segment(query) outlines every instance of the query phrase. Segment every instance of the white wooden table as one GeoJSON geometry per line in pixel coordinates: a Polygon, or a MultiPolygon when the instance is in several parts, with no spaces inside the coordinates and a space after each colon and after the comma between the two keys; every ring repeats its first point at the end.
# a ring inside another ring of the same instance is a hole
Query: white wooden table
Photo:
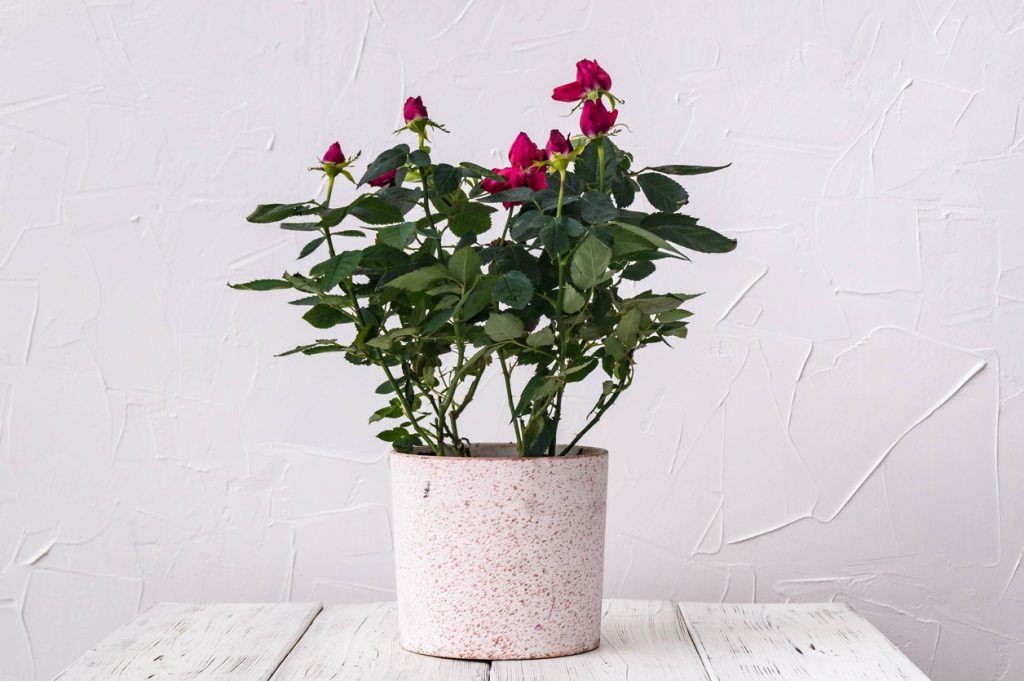
{"type": "Polygon", "coordinates": [[[426,657],[402,651],[397,642],[397,615],[394,603],[330,605],[306,604],[159,604],[120,629],[58,676],[59,681],[442,681],[622,680],[641,681],[927,681],[926,677],[873,626],[841,604],[734,605],[612,600],[605,602],[602,643],[597,650],[576,656],[541,660],[487,663],[426,657]]]}

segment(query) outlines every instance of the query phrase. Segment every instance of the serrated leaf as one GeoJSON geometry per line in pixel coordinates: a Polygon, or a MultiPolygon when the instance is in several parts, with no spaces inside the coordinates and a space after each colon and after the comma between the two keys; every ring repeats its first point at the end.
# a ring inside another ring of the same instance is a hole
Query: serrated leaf
{"type": "Polygon", "coordinates": [[[405,248],[414,241],[416,234],[416,223],[408,222],[384,227],[377,230],[377,237],[379,242],[396,249],[400,250],[405,248]]]}
{"type": "Polygon", "coordinates": [[[462,179],[462,173],[460,169],[447,164],[439,164],[433,168],[433,179],[435,191],[438,195],[443,196],[450,194],[458,189],[462,179]]]}
{"type": "Polygon", "coordinates": [[[510,313],[500,313],[494,312],[488,319],[485,325],[484,330],[488,337],[495,342],[501,342],[515,339],[521,337],[524,331],[524,325],[521,319],[510,313]]]}
{"type": "Polygon", "coordinates": [[[533,296],[533,285],[525,274],[515,270],[496,275],[492,289],[492,296],[496,301],[504,303],[514,309],[523,309],[529,304],[533,296]]]}
{"type": "Polygon", "coordinates": [[[385,283],[384,286],[388,287],[397,288],[408,291],[423,291],[429,287],[433,282],[448,276],[448,269],[443,265],[437,263],[417,269],[399,276],[385,283]]]}
{"type": "Polygon", "coordinates": [[[635,198],[636,188],[631,178],[624,174],[617,174],[615,178],[612,180],[611,189],[617,205],[620,209],[626,208],[632,204],[635,198]]]}
{"type": "Polygon", "coordinates": [[[554,333],[550,327],[546,327],[534,332],[527,336],[526,343],[531,347],[544,347],[552,345],[554,343],[555,339],[554,333]]]}
{"type": "Polygon", "coordinates": [[[531,211],[521,212],[511,221],[509,233],[513,240],[520,241],[526,241],[537,236],[545,225],[554,219],[541,211],[535,210],[529,210],[531,211]]]}
{"type": "Polygon", "coordinates": [[[479,252],[475,249],[471,247],[463,247],[454,252],[448,264],[448,269],[454,279],[464,285],[468,285],[472,283],[481,272],[481,258],[479,252]]]}
{"type": "Polygon", "coordinates": [[[578,236],[583,233],[583,226],[576,220],[563,215],[546,223],[540,231],[539,238],[546,251],[551,255],[560,257],[569,251],[571,247],[571,238],[578,236]]]}
{"type": "Polygon", "coordinates": [[[402,222],[403,215],[400,209],[394,205],[372,195],[364,195],[350,205],[348,213],[367,224],[378,225],[384,225],[402,222]]]}
{"type": "Polygon", "coordinates": [[[314,252],[325,241],[325,237],[321,236],[310,241],[301,250],[298,259],[302,259],[314,252]]]}
{"type": "Polygon", "coordinates": [[[486,308],[491,304],[491,288],[493,284],[493,278],[488,275],[477,280],[470,291],[466,293],[458,309],[459,319],[464,321],[471,319],[482,312],[486,308]]]}
{"type": "Polygon", "coordinates": [[[458,165],[463,169],[463,175],[469,177],[486,178],[501,182],[505,182],[504,178],[493,171],[477,164],[469,162],[462,162],[458,165]]]}
{"type": "Polygon", "coordinates": [[[289,218],[303,215],[307,215],[313,212],[312,206],[307,202],[302,203],[286,204],[262,204],[257,206],[256,209],[247,216],[246,220],[252,223],[269,223],[278,222],[289,218]]]}
{"type": "Polygon", "coordinates": [[[284,289],[290,289],[294,288],[292,284],[287,281],[280,279],[260,279],[238,284],[229,284],[229,287],[239,290],[243,290],[262,291],[284,289]]]}
{"type": "Polygon", "coordinates": [[[410,152],[408,156],[408,159],[411,164],[419,168],[424,168],[429,166],[431,162],[429,154],[421,149],[417,149],[410,152]]]}
{"type": "Polygon", "coordinates": [[[480,197],[478,201],[486,203],[516,203],[528,201],[533,201],[536,193],[534,190],[527,187],[519,187],[489,195],[480,197]]]}
{"type": "Polygon", "coordinates": [[[303,315],[303,319],[315,327],[323,329],[332,327],[340,323],[351,321],[348,315],[329,305],[321,304],[316,304],[303,315]]]}
{"type": "Polygon", "coordinates": [[[651,167],[644,169],[666,174],[681,176],[686,175],[696,175],[710,173],[730,167],[731,163],[720,166],[675,165],[664,165],[651,167]]]}
{"type": "Polygon", "coordinates": [[[310,271],[310,275],[320,279],[320,285],[325,292],[329,291],[345,279],[351,276],[363,256],[362,251],[349,251],[337,255],[314,266],[310,271]]]}
{"type": "Polygon", "coordinates": [[[591,289],[603,280],[612,256],[612,250],[593,235],[588,234],[581,242],[573,254],[570,266],[570,272],[573,283],[580,289],[591,289]]]}
{"type": "Polygon", "coordinates": [[[697,219],[686,215],[658,213],[649,216],[641,222],[642,227],[667,240],[694,251],[705,253],[722,253],[734,250],[737,245],[737,241],[708,228],[697,224],[697,219]]]}
{"type": "Polygon", "coordinates": [[[583,220],[591,224],[596,224],[615,219],[618,215],[618,210],[613,204],[609,196],[603,193],[594,191],[588,191],[582,194],[580,205],[580,209],[583,220]]]}
{"type": "Polygon", "coordinates": [[[491,226],[491,214],[495,212],[495,208],[475,202],[461,201],[452,205],[448,213],[448,226],[454,235],[461,237],[469,233],[481,234],[489,230],[491,226]]]}
{"type": "Polygon", "coordinates": [[[409,154],[409,147],[405,144],[399,144],[399,145],[380,153],[370,164],[358,184],[361,185],[405,164],[409,154]]]}
{"type": "Polygon", "coordinates": [[[574,314],[584,307],[586,300],[583,295],[571,286],[566,286],[562,293],[562,306],[563,312],[570,314],[574,314]]]}
{"type": "Polygon", "coordinates": [[[635,307],[630,307],[623,315],[615,330],[615,335],[627,349],[635,347],[638,340],[639,328],[643,315],[640,310],[635,307]]]}
{"type": "Polygon", "coordinates": [[[659,211],[671,213],[677,210],[688,201],[688,195],[685,189],[671,178],[655,173],[642,173],[636,179],[648,201],[659,211]]]}
{"type": "Polygon", "coordinates": [[[642,280],[654,272],[656,268],[655,263],[645,260],[632,263],[622,271],[622,277],[627,280],[636,281],[642,280]]]}
{"type": "Polygon", "coordinates": [[[435,332],[444,326],[452,317],[454,311],[454,307],[448,307],[445,309],[436,310],[429,315],[424,322],[421,329],[422,333],[426,334],[430,334],[435,332]]]}

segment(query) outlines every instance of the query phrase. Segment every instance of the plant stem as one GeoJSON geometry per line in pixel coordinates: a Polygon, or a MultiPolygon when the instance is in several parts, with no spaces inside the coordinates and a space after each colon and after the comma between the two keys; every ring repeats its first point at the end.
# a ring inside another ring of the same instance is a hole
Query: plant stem
{"type": "Polygon", "coordinates": [[[599,136],[596,141],[598,145],[597,149],[599,164],[599,191],[604,192],[604,138],[599,136]]]}
{"type": "MultiPolygon", "coordinates": [[[[565,333],[563,315],[565,283],[565,268],[567,257],[558,256],[558,289],[555,308],[556,321],[559,343],[559,350],[557,356],[557,375],[560,379],[565,366],[565,333]]],[[[562,395],[564,391],[564,383],[557,390],[555,402],[555,410],[553,418],[554,435],[549,448],[549,455],[553,456],[555,451],[558,427],[561,416],[561,409],[562,395]]],[[[556,211],[556,218],[561,217],[564,198],[566,175],[565,171],[560,171],[560,183],[558,201],[556,211]]]]}
{"type": "Polygon", "coordinates": [[[525,456],[524,446],[523,442],[520,422],[515,412],[515,405],[511,385],[511,377],[503,351],[499,348],[497,352],[503,375],[507,400],[513,424],[517,446],[517,450],[520,456],[525,456]]]}
{"type": "MultiPolygon", "coordinates": [[[[325,199],[322,205],[325,208],[329,207],[333,190],[335,180],[335,176],[328,176],[328,184],[325,199]]],[[[329,227],[323,227],[322,230],[328,246],[330,256],[334,258],[336,254],[331,236],[329,227]]]]}
{"type": "Polygon", "coordinates": [[[514,211],[514,207],[510,207],[508,211],[505,223],[500,239],[503,243],[506,239],[509,232],[512,216],[514,211]]]}
{"type": "Polygon", "coordinates": [[[608,400],[598,408],[594,415],[588,422],[584,428],[578,432],[574,438],[562,449],[559,455],[564,456],[578,443],[585,434],[597,424],[604,414],[614,403],[622,392],[627,388],[631,382],[631,376],[629,380],[623,380],[616,389],[608,400]]]}
{"type": "Polygon", "coordinates": [[[412,410],[411,404],[407,404],[397,380],[387,365],[383,363],[382,358],[378,356],[378,361],[386,375],[389,383],[394,390],[402,408],[403,412],[419,435],[435,454],[443,456],[443,447],[439,450],[438,446],[432,443],[431,437],[420,425],[418,420],[412,410]]]}

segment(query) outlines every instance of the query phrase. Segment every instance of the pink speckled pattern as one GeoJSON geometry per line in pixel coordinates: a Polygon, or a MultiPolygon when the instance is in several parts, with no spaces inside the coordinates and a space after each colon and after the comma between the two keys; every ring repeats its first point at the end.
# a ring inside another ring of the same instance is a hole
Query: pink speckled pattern
{"type": "Polygon", "coordinates": [[[443,657],[497,660],[540,658],[574,654],[594,649],[599,645],[607,485],[607,450],[582,447],[565,457],[518,458],[510,445],[479,444],[471,457],[442,457],[392,453],[391,464],[400,642],[409,651],[443,657]]]}

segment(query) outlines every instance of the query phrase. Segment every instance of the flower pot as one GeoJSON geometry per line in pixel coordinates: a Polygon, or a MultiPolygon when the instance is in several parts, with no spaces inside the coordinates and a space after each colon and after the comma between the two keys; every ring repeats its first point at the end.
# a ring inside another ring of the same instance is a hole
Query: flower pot
{"type": "Polygon", "coordinates": [[[414,652],[449,658],[500,660],[541,658],[575,654],[594,649],[599,645],[607,483],[607,450],[579,446],[564,457],[519,458],[513,445],[475,444],[470,457],[391,453],[391,476],[400,638],[401,647],[414,652]]]}

